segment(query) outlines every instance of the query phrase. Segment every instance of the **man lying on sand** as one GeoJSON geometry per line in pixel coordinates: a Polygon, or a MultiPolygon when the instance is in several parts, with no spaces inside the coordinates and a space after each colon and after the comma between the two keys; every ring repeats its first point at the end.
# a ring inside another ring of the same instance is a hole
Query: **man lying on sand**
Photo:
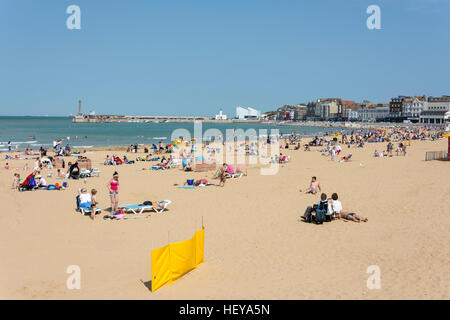
{"type": "MultiPolygon", "coordinates": [[[[318,182],[316,177],[314,176],[313,175],[310,185],[310,187],[305,190],[305,194],[312,193],[310,194],[315,194],[319,191],[321,191],[321,187],[319,182],[318,182]]],[[[299,192],[302,192],[302,189],[300,189],[299,192]]]]}

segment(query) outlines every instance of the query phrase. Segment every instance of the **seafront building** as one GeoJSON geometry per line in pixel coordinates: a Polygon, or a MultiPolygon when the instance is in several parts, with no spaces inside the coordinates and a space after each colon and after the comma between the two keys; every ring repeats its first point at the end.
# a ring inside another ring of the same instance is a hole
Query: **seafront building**
{"type": "Polygon", "coordinates": [[[222,109],[215,116],[210,118],[199,116],[130,116],[108,115],[96,115],[94,111],[87,115],[82,113],[82,102],[78,101],[78,114],[73,118],[73,122],[85,123],[108,122],[181,122],[204,121],[248,122],[263,121],[280,121],[284,122],[307,121],[325,121],[394,122],[418,123],[432,125],[448,125],[450,121],[450,95],[445,95],[438,97],[429,97],[423,96],[400,96],[392,98],[390,102],[374,104],[366,100],[360,103],[350,100],[345,100],[338,98],[322,98],[311,102],[294,105],[285,105],[273,111],[269,111],[262,114],[260,110],[248,107],[237,107],[235,119],[229,119],[222,109]]]}
{"type": "Polygon", "coordinates": [[[301,121],[306,119],[307,109],[307,105],[305,104],[299,104],[295,106],[289,105],[285,105],[277,109],[275,113],[275,119],[273,120],[284,121],[301,121]]]}
{"type": "Polygon", "coordinates": [[[422,96],[416,96],[411,99],[405,99],[405,100],[402,107],[402,116],[406,118],[412,122],[419,122],[420,115],[423,110],[424,112],[424,110],[426,106],[426,96],[424,95],[422,96]]]}
{"type": "Polygon", "coordinates": [[[243,107],[237,107],[236,110],[236,119],[244,120],[248,119],[255,120],[259,120],[261,117],[261,111],[248,107],[247,108],[243,107]]]}
{"type": "Polygon", "coordinates": [[[420,119],[420,123],[425,124],[450,124],[450,96],[443,96],[441,97],[428,97],[424,110],[421,113],[419,119],[420,119]]]}

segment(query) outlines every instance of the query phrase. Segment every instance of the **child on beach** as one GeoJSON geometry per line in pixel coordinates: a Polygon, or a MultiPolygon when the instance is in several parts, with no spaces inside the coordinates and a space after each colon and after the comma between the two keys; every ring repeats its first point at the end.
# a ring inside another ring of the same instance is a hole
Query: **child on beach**
{"type": "Polygon", "coordinates": [[[96,207],[98,203],[97,199],[96,198],[97,191],[96,189],[92,189],[91,192],[91,219],[94,220],[95,220],[96,207]]]}
{"type": "Polygon", "coordinates": [[[226,177],[227,169],[228,167],[226,163],[225,162],[220,170],[220,181],[219,186],[224,187],[224,185],[226,181],[226,177]]]}
{"type": "Polygon", "coordinates": [[[20,185],[20,176],[17,172],[16,174],[15,172],[14,177],[12,185],[12,189],[18,189],[20,185]]]}
{"type": "Polygon", "coordinates": [[[57,177],[62,179],[66,177],[66,175],[59,169],[57,169],[57,177]]]}
{"type": "Polygon", "coordinates": [[[8,170],[9,170],[9,165],[7,162],[5,165],[5,169],[8,170]]]}

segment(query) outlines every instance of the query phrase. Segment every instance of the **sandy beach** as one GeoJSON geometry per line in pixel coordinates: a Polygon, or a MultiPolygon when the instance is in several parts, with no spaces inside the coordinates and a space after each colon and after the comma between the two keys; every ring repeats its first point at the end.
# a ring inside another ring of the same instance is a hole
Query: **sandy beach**
{"type": "MultiPolygon", "coordinates": [[[[192,190],[176,188],[190,178],[211,180],[212,173],[184,172],[178,169],[151,171],[152,162],[138,162],[132,165],[103,166],[105,156],[113,152],[107,148],[90,150],[85,154],[101,172],[100,177],[68,181],[67,190],[22,192],[11,190],[13,174],[18,167],[23,180],[29,172],[21,170],[26,162],[31,169],[35,160],[4,160],[4,153],[0,162],[0,198],[3,208],[0,220],[0,299],[411,299],[450,299],[450,251],[449,216],[450,180],[449,162],[424,160],[426,151],[446,150],[447,138],[436,141],[412,141],[406,157],[376,158],[372,156],[375,149],[382,150],[387,143],[367,143],[364,148],[343,149],[344,156],[353,153],[352,162],[332,161],[318,152],[319,147],[306,151],[282,150],[292,158],[289,163],[281,165],[276,175],[261,176],[258,166],[248,167],[248,175],[238,179],[229,179],[224,187],[209,186],[192,190]],[[205,262],[181,279],[152,293],[147,286],[151,278],[150,251],[171,242],[189,239],[202,226],[202,219],[205,226],[205,262]],[[336,221],[319,225],[303,223],[300,218],[306,207],[318,201],[320,196],[300,193],[298,189],[307,187],[312,176],[317,176],[325,193],[337,192],[345,210],[370,218],[368,223],[336,221]],[[107,184],[115,170],[120,174],[119,205],[166,199],[173,201],[164,214],[144,213],[148,218],[111,221],[102,219],[110,205],[107,184]],[[75,211],[75,197],[79,187],[96,188],[103,213],[94,220],[75,211]],[[81,290],[70,290],[66,288],[67,268],[70,264],[81,267],[81,290]],[[368,266],[379,266],[381,273],[381,290],[369,290],[366,285],[368,266]],[[4,168],[6,161],[10,166],[9,171],[4,168]]],[[[127,153],[127,157],[132,160],[144,153],[127,153]]],[[[47,179],[48,184],[58,182],[54,169],[53,177],[47,179]]],[[[49,170],[45,168],[41,173],[46,176],[49,170]]],[[[76,159],[68,156],[66,163],[76,159]]],[[[125,151],[117,152],[121,157],[125,151]]]]}

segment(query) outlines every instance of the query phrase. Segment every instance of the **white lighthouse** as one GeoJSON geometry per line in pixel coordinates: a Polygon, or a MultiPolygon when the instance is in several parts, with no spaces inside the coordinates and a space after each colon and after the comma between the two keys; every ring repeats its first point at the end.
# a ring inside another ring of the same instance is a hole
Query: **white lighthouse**
{"type": "Polygon", "coordinates": [[[216,120],[227,120],[227,117],[224,113],[223,115],[223,111],[221,108],[219,111],[219,115],[218,113],[215,117],[216,120]]]}

